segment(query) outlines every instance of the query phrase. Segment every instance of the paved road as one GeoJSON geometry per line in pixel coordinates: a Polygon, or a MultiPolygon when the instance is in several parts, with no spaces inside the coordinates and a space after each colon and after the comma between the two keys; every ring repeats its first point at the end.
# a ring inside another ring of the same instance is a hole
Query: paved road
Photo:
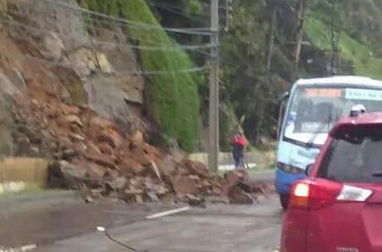
{"type": "Polygon", "coordinates": [[[250,175],[252,179],[252,180],[265,181],[269,181],[273,182],[275,179],[275,170],[270,170],[258,171],[254,170],[256,171],[250,171],[250,175]]]}
{"type": "MultiPolygon", "coordinates": [[[[193,209],[187,212],[153,220],[140,220],[109,229],[109,233],[120,241],[135,247],[140,251],[162,252],[270,252],[277,249],[280,237],[281,212],[276,199],[266,199],[256,206],[238,206],[212,205],[204,209],[193,209]]],[[[119,252],[127,250],[112,242],[102,233],[90,232],[71,238],[58,241],[38,248],[34,252],[81,252],[85,251],[98,252],[119,252]]],[[[129,219],[131,213],[127,211],[113,212],[109,210],[109,214],[119,215],[119,219],[129,219]]]]}
{"type": "Polygon", "coordinates": [[[13,196],[6,198],[0,198],[0,252],[2,247],[9,248],[19,248],[22,246],[32,244],[51,244],[57,241],[94,232],[96,226],[101,225],[107,227],[117,227],[130,224],[145,219],[145,216],[152,213],[169,209],[174,206],[164,205],[130,205],[122,204],[105,200],[99,203],[87,204],[72,192],[49,193],[38,195],[29,195],[13,196]]]}
{"type": "Polygon", "coordinates": [[[147,215],[182,206],[166,205],[140,205],[130,206],[107,202],[100,204],[85,204],[69,195],[61,198],[50,197],[30,200],[23,198],[0,201],[0,248],[15,248],[33,243],[39,244],[35,252],[123,252],[127,250],[112,242],[104,234],[95,231],[96,227],[100,225],[108,227],[109,233],[120,241],[137,248],[141,251],[160,252],[229,252],[233,251],[248,252],[271,252],[278,248],[280,236],[280,226],[282,214],[276,196],[262,200],[254,206],[208,205],[206,209],[194,208],[186,212],[153,220],[145,220],[147,215]]]}

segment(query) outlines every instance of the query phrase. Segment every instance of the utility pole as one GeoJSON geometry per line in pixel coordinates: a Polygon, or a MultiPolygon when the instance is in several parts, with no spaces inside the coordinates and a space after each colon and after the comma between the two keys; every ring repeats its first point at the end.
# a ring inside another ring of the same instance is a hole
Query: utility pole
{"type": "Polygon", "coordinates": [[[224,27],[225,32],[228,32],[229,30],[231,16],[232,6],[232,0],[225,0],[225,29],[224,27]]]}
{"type": "Polygon", "coordinates": [[[273,10],[271,27],[270,31],[269,42],[268,53],[267,58],[267,62],[266,67],[267,65],[267,69],[270,73],[271,67],[271,61],[273,56],[274,44],[275,34],[275,30],[277,19],[277,13],[278,9],[276,4],[273,10]]]}
{"type": "Polygon", "coordinates": [[[308,0],[298,0],[297,7],[296,6],[297,11],[296,16],[297,14],[297,19],[296,40],[296,45],[294,54],[294,58],[295,62],[294,61],[295,67],[295,77],[299,76],[298,75],[301,52],[305,23],[308,10],[308,0]]]}
{"type": "Polygon", "coordinates": [[[211,32],[212,30],[211,42],[214,46],[211,50],[211,67],[209,83],[209,152],[208,156],[209,166],[209,170],[215,172],[218,170],[219,139],[219,74],[219,47],[219,0],[211,0],[211,32]]]}
{"type": "Polygon", "coordinates": [[[344,22],[338,9],[338,0],[328,0],[328,5],[330,6],[331,12],[332,13],[338,13],[338,15],[336,16],[332,16],[329,21],[327,25],[328,26],[329,34],[331,42],[330,65],[330,69],[329,74],[333,75],[337,74],[340,68],[339,49],[339,43],[341,36],[342,31],[344,26],[343,22],[344,22]]]}

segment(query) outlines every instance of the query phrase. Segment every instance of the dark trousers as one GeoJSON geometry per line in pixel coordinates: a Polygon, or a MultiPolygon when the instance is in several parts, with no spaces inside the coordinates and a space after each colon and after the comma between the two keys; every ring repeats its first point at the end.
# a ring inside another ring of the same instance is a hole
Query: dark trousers
{"type": "Polygon", "coordinates": [[[234,155],[233,157],[235,165],[235,168],[244,168],[244,157],[242,156],[238,156],[234,155]]]}

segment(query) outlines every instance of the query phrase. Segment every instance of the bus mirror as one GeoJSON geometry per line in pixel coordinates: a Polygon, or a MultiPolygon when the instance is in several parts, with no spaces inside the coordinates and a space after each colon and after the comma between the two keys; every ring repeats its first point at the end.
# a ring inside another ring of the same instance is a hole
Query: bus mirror
{"type": "Polygon", "coordinates": [[[279,110],[278,124],[277,127],[277,139],[279,140],[281,132],[282,123],[284,116],[286,108],[287,102],[287,100],[289,96],[289,92],[285,92],[281,98],[281,102],[279,110]]]}
{"type": "Polygon", "coordinates": [[[287,92],[283,93],[283,94],[280,98],[281,101],[284,101],[288,99],[290,94],[289,92],[287,92]]]}
{"type": "Polygon", "coordinates": [[[309,176],[313,168],[313,165],[315,164],[311,164],[307,165],[307,166],[305,170],[306,177],[307,176],[309,176]]]}

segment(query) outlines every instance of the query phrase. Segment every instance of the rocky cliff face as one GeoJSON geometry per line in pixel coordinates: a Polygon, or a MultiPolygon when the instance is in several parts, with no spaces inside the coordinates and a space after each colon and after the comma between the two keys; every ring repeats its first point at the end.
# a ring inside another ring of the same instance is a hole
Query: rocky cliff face
{"type": "MultiPolygon", "coordinates": [[[[6,11],[1,14],[0,31],[0,87],[1,131],[0,148],[5,155],[15,154],[17,147],[13,142],[10,134],[15,128],[10,113],[15,96],[49,103],[53,100],[65,104],[88,108],[101,117],[113,121],[122,132],[133,134],[138,130],[144,133],[150,126],[142,115],[144,86],[144,79],[139,73],[134,52],[130,49],[128,39],[117,25],[100,26],[94,23],[98,20],[90,19],[82,13],[74,10],[43,1],[34,2],[22,0],[1,3],[6,11]]],[[[74,6],[77,4],[75,0],[61,2],[74,6]]]]}

